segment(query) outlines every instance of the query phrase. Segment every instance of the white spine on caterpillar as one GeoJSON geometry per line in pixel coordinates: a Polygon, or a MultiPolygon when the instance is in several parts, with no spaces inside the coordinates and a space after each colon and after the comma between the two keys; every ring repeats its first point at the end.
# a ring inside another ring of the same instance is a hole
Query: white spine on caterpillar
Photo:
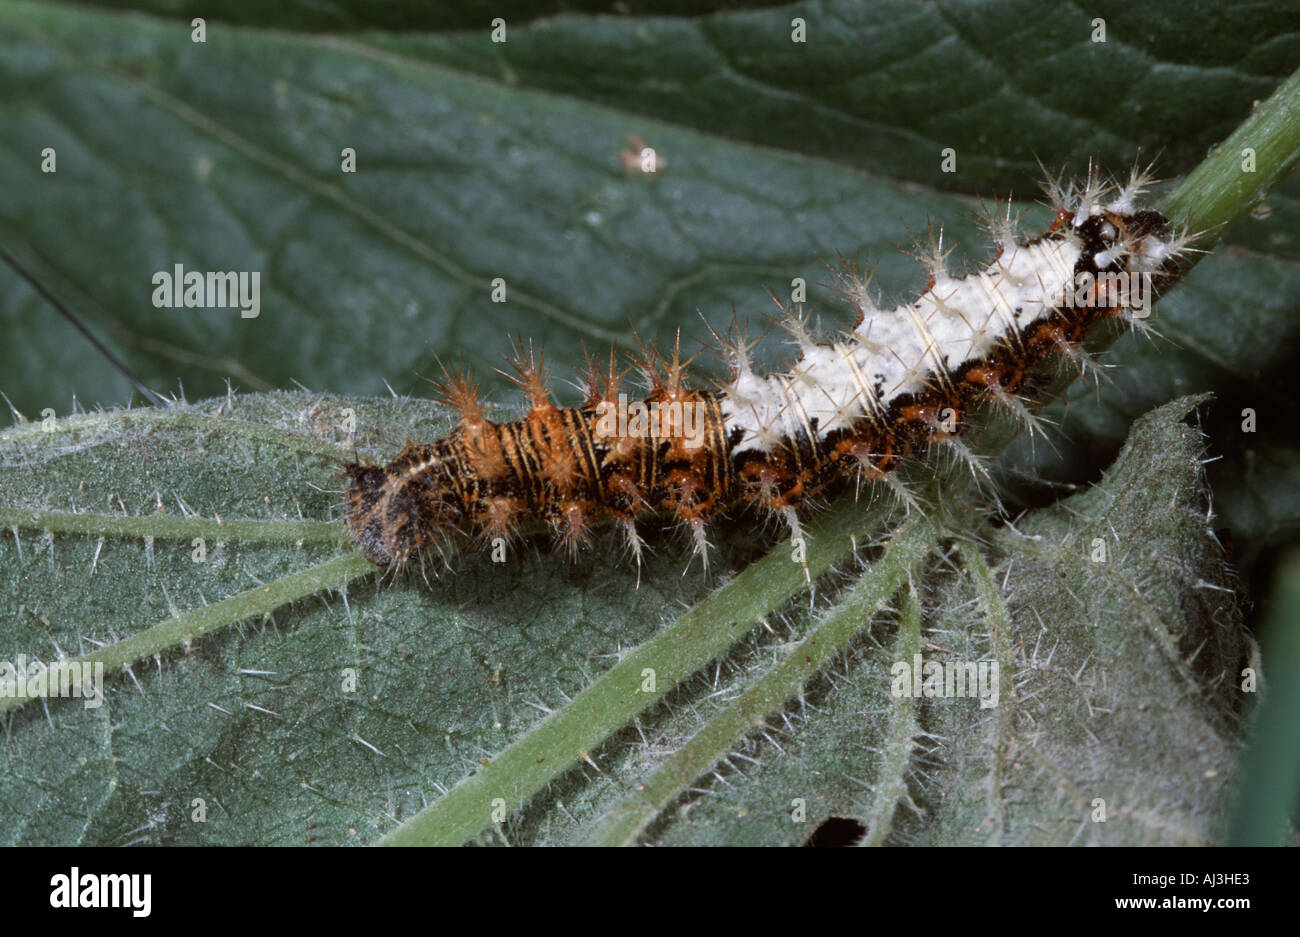
{"type": "MultiPolygon", "coordinates": [[[[913,302],[885,311],[869,302],[864,287],[853,296],[863,316],[859,326],[830,345],[811,343],[796,323],[801,358],[791,371],[759,377],[741,354],[735,357],[732,380],[725,385],[721,408],[729,434],[742,430],[732,455],[749,450],[769,452],[779,443],[802,434],[822,438],[872,413],[881,413],[898,396],[919,391],[939,373],[955,371],[964,362],[985,356],[1000,340],[1051,314],[1075,287],[1075,272],[1085,249],[1074,230],[1105,211],[1126,216],[1135,210],[1135,201],[1150,179],[1137,172],[1108,203],[1102,200],[1112,189],[1091,176],[1080,192],[1049,185],[1054,204],[1073,215],[1073,225],[1028,245],[1016,243],[1010,218],[995,223],[994,238],[1000,254],[990,265],[957,279],[947,276],[938,260],[930,268],[935,283],[913,302]]],[[[1108,247],[1092,256],[1098,269],[1107,269],[1124,260],[1126,269],[1139,274],[1154,272],[1183,245],[1147,234],[1137,241],[1123,241],[1112,225],[1102,231],[1108,247]]]]}

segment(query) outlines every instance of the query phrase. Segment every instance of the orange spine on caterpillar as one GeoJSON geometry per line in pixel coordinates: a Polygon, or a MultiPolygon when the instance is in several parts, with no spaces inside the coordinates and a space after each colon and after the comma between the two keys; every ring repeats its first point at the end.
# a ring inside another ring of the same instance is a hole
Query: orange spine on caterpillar
{"type": "Polygon", "coordinates": [[[460,370],[444,371],[438,396],[460,415],[453,431],[424,446],[410,441],[389,465],[348,464],[344,521],[368,559],[400,571],[415,559],[448,548],[457,532],[485,541],[510,540],[526,522],[544,522],[571,553],[589,544],[591,525],[609,519],[621,526],[632,556],[640,563],[642,546],[638,523],[654,515],[675,518],[690,533],[695,553],[707,562],[707,524],[734,508],[749,507],[780,519],[798,537],[800,509],[841,487],[866,481],[892,483],[899,463],[945,444],[976,464],[958,440],[972,405],[987,400],[1008,407],[1028,422],[1033,419],[1019,395],[1038,361],[1060,353],[1085,362],[1079,346],[1090,327],[1102,318],[1123,318],[1140,328],[1162,281],[1172,276],[1187,242],[1158,211],[1136,207],[1151,177],[1136,170],[1124,185],[1104,183],[1091,171],[1082,185],[1046,183],[1056,218],[1041,236],[1020,242],[1010,210],[988,219],[996,254],[990,265],[957,278],[947,273],[941,232],[922,258],[930,280],[918,299],[886,311],[870,298],[867,278],[843,272],[840,287],[858,313],[854,326],[826,344],[813,341],[800,314],[784,311],[782,323],[800,349],[791,369],[760,377],[751,367],[749,344],[735,335],[715,336],[729,367],[729,379],[708,390],[689,387],[678,335],[670,361],[644,345],[633,361],[649,382],[649,394],[629,404],[615,352],[604,366],[587,359],[585,400],[578,407],[560,408],[551,399],[542,355],[520,341],[511,375],[531,404],[523,419],[498,424],[486,419],[473,379],[460,370]]]}

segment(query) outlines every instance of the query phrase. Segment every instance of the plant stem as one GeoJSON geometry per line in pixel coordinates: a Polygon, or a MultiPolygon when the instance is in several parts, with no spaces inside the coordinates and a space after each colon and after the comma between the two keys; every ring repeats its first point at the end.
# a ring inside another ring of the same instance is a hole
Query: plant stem
{"type": "Polygon", "coordinates": [[[1269,98],[1258,104],[1244,122],[1203,160],[1159,206],[1165,215],[1195,233],[1205,232],[1194,244],[1206,252],[1221,240],[1230,228],[1249,214],[1268,192],[1292,172],[1300,159],[1300,69],[1280,84],[1269,98]]]}

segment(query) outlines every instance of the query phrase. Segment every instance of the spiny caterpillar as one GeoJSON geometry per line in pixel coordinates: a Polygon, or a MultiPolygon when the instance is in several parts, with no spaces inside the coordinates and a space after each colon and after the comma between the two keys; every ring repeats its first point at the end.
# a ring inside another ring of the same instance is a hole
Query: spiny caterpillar
{"type": "Polygon", "coordinates": [[[604,368],[587,363],[586,398],[579,407],[559,408],[552,402],[542,359],[521,343],[513,365],[531,407],[523,419],[497,425],[485,418],[474,381],[457,368],[437,384],[441,399],[459,413],[459,423],[447,436],[424,446],[410,441],[389,465],[347,464],[346,525],[370,561],[400,570],[432,549],[444,550],[458,531],[485,543],[512,538],[524,523],[544,521],[571,552],[588,543],[592,524],[610,518],[621,527],[638,565],[643,547],[637,521],[656,515],[673,517],[690,532],[695,553],[707,563],[706,523],[731,509],[748,506],[779,518],[799,537],[799,508],[852,482],[894,483],[898,464],[947,443],[965,459],[975,459],[957,439],[970,407],[983,399],[1009,407],[1024,420],[1032,419],[1018,395],[1039,360],[1059,353],[1083,362],[1080,342],[1098,319],[1123,318],[1140,327],[1161,279],[1172,276],[1186,241],[1157,210],[1138,209],[1135,202],[1152,180],[1147,172],[1135,170],[1124,185],[1102,182],[1092,170],[1081,185],[1051,180],[1044,184],[1056,217],[1044,234],[1021,244],[1010,207],[987,220],[997,253],[989,266],[956,279],[945,271],[941,233],[924,257],[930,281],[917,300],[886,311],[867,294],[868,277],[841,274],[841,289],[857,310],[855,326],[825,345],[812,340],[801,313],[786,313],[782,323],[799,345],[798,361],[787,371],[760,377],[751,366],[751,343],[714,333],[729,367],[729,380],[708,391],[688,387],[678,340],[669,363],[651,348],[634,361],[651,383],[646,398],[628,407],[615,354],[604,368]]]}

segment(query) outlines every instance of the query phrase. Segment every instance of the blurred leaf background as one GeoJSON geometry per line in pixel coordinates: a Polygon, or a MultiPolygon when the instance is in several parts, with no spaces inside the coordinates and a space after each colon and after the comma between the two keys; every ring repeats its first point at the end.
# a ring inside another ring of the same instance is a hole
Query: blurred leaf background
{"type": "MultiPolygon", "coordinates": [[[[504,405],[513,398],[494,370],[515,333],[543,342],[560,375],[589,350],[679,328],[690,344],[738,314],[759,332],[769,299],[803,276],[828,326],[849,319],[824,264],[842,254],[879,264],[876,285],[889,300],[909,295],[924,277],[900,250],[939,220],[968,264],[988,255],[975,218],[980,205],[1014,194],[1032,227],[1048,217],[1033,201],[1041,164],[1081,175],[1091,159],[1113,173],[1154,158],[1164,178],[1184,174],[1300,64],[1300,10],[1292,3],[1033,3],[697,5],[490,4],[31,3],[0,1],[0,240],[155,390],[189,398],[297,387],[345,395],[428,394],[437,359],[465,361],[504,405]],[[233,310],[154,309],[151,276],[178,263],[188,270],[261,270],[261,317],[248,321],[233,310]],[[624,161],[643,140],[658,152],[658,172],[648,176],[624,161]],[[192,43],[190,17],[206,17],[206,43],[192,43]],[[58,173],[40,172],[42,148],[57,151],[58,173]],[[339,171],[344,147],[356,149],[357,173],[339,171]],[[491,302],[491,281],[505,278],[509,302],[491,302]],[[505,19],[507,42],[490,41],[491,18],[505,19]],[[806,21],[807,43],[789,41],[794,18],[806,21]],[[944,148],[956,151],[957,172],[940,171],[944,148]],[[1091,41],[1101,17],[1106,41],[1091,41]]],[[[1051,446],[1019,446],[1004,459],[1012,507],[1044,504],[1098,480],[1137,415],[1187,392],[1214,391],[1204,413],[1215,512],[1250,603],[1300,523],[1296,350],[1300,321],[1300,180],[1290,179],[1159,307],[1160,341],[1127,336],[1112,349],[1113,383],[1072,387],[1048,412],[1061,423],[1051,446]],[[1257,411],[1258,432],[1241,432],[1245,407],[1257,411]]],[[[131,387],[7,268],[0,268],[0,389],[27,417],[127,403],[131,387]]],[[[609,609],[590,617],[612,627],[609,609]]]]}

